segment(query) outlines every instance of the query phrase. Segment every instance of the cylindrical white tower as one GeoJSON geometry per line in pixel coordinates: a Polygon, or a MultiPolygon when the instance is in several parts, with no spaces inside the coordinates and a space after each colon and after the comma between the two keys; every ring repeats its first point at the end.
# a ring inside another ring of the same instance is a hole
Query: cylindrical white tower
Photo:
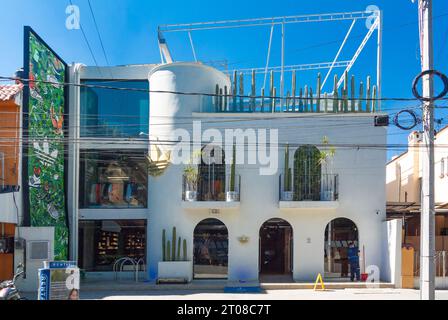
{"type": "MultiPolygon", "coordinates": [[[[173,149],[173,141],[178,141],[178,137],[172,133],[177,129],[185,129],[191,134],[194,112],[209,112],[213,110],[214,97],[209,95],[205,96],[200,94],[214,94],[217,86],[230,88],[230,80],[225,74],[211,67],[197,63],[173,63],[159,66],[153,69],[149,75],[150,91],[150,121],[149,128],[151,143],[160,146],[165,153],[173,149]]],[[[187,240],[187,254],[189,259],[193,259],[193,250],[192,217],[185,214],[181,208],[182,196],[182,184],[183,164],[177,165],[171,164],[161,176],[149,179],[148,200],[150,210],[149,211],[147,253],[147,261],[150,280],[157,278],[158,269],[158,263],[162,258],[162,232],[164,228],[170,234],[173,226],[177,226],[177,235],[187,240]]]]}

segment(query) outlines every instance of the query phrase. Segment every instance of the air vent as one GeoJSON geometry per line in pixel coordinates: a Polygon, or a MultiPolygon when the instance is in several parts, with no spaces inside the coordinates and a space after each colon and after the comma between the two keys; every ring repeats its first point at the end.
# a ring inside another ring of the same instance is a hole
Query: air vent
{"type": "Polygon", "coordinates": [[[31,241],[30,240],[28,249],[29,253],[28,257],[32,260],[48,260],[49,258],[50,245],[49,241],[31,241]]]}

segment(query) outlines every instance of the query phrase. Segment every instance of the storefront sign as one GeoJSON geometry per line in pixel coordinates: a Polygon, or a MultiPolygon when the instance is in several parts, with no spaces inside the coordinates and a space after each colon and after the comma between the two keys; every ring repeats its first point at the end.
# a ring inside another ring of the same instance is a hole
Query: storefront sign
{"type": "Polygon", "coordinates": [[[67,66],[63,60],[58,57],[30,27],[25,27],[24,58],[24,73],[29,82],[25,81],[23,108],[23,131],[24,139],[23,162],[24,208],[26,224],[34,227],[55,226],[54,254],[55,260],[66,260],[68,256],[68,247],[69,231],[67,225],[65,185],[65,128],[64,115],[67,114],[66,106],[66,91],[65,87],[67,66]]]}

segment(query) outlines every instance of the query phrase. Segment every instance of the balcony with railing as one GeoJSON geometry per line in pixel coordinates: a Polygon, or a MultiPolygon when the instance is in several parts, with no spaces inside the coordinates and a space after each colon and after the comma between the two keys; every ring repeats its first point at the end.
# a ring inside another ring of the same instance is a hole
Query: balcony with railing
{"type": "Polygon", "coordinates": [[[191,179],[189,176],[184,174],[183,176],[182,195],[182,206],[185,208],[209,209],[232,208],[239,208],[240,196],[241,178],[239,175],[225,174],[205,174],[201,175],[196,179],[191,179]]]}
{"type": "Polygon", "coordinates": [[[302,208],[306,209],[315,208],[338,208],[339,193],[338,191],[339,183],[339,176],[335,174],[307,175],[295,175],[290,177],[291,181],[286,183],[284,174],[279,176],[279,207],[283,209],[302,208]]]}

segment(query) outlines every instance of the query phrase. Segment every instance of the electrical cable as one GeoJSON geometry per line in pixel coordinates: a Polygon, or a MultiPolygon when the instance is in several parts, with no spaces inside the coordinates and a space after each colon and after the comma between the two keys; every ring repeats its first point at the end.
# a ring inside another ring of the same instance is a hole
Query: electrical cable
{"type": "Polygon", "coordinates": [[[94,24],[99,38],[103,54],[108,67],[109,66],[110,66],[108,58],[103,42],[98,26],[95,16],[94,11],[91,4],[90,0],[87,0],[91,14],[93,18],[94,24]]]}

